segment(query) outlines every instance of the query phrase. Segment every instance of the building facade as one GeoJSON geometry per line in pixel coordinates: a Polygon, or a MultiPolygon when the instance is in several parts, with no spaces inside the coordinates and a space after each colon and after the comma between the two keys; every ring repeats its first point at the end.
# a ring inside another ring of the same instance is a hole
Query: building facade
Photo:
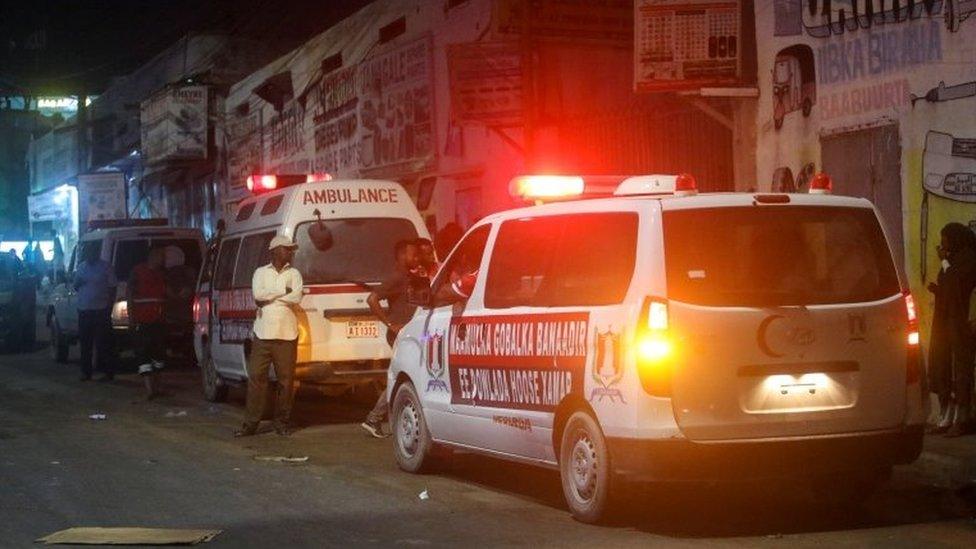
{"type": "MultiPolygon", "coordinates": [[[[731,189],[734,183],[733,130],[681,97],[640,95],[633,92],[634,2],[618,0],[596,4],[551,0],[529,4],[520,0],[378,0],[296,49],[251,74],[232,87],[226,101],[225,128],[220,147],[226,168],[221,186],[225,215],[246,195],[246,176],[259,173],[327,173],[333,176],[395,179],[409,190],[433,230],[453,221],[465,228],[487,213],[514,206],[507,184],[514,175],[527,172],[613,174],[693,171],[706,189],[731,189]]],[[[712,108],[722,117],[732,118],[732,107],[723,103],[712,108]]]]}
{"type": "Polygon", "coordinates": [[[760,98],[756,123],[758,188],[805,191],[812,175],[822,170],[832,176],[835,193],[870,198],[881,211],[897,255],[925,318],[931,314],[932,296],[924,287],[935,278],[940,267],[936,252],[941,227],[954,220],[976,229],[976,54],[976,20],[966,20],[976,7],[957,0],[898,2],[857,0],[829,1],[776,0],[756,6],[760,98]]]}

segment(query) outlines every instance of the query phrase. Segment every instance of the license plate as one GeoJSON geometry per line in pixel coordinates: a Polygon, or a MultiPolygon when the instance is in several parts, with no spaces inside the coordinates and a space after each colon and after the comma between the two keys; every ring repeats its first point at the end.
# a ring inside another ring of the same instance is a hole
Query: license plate
{"type": "Polygon", "coordinates": [[[348,321],[346,325],[346,337],[350,339],[355,338],[379,338],[379,332],[378,323],[375,321],[348,321]]]}

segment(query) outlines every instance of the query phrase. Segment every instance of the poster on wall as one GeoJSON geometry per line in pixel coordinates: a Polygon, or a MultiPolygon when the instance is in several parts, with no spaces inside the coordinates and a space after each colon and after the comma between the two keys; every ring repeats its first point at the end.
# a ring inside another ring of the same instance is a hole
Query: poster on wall
{"type": "Polygon", "coordinates": [[[474,42],[450,45],[447,51],[450,80],[452,114],[455,124],[480,123],[492,126],[516,125],[521,123],[522,107],[522,92],[521,51],[517,42],[474,42]]]}
{"type": "Polygon", "coordinates": [[[517,36],[524,32],[527,22],[531,27],[531,32],[534,37],[558,39],[596,41],[625,44],[631,40],[633,29],[633,0],[608,0],[586,2],[578,0],[523,0],[494,0],[493,5],[493,28],[496,34],[502,36],[517,36]],[[525,12],[525,6],[531,4],[535,8],[530,15],[525,12]]]}
{"type": "Polygon", "coordinates": [[[208,130],[208,88],[204,86],[170,87],[158,92],[142,103],[140,112],[142,153],[147,162],[152,163],[173,159],[193,160],[207,158],[208,130]]]}
{"type": "Polygon", "coordinates": [[[103,173],[83,174],[78,176],[79,214],[79,220],[83,225],[93,221],[123,219],[127,218],[126,201],[126,185],[124,172],[105,172],[103,173]]]}
{"type": "Polygon", "coordinates": [[[431,37],[425,36],[401,46],[372,56],[355,65],[324,76],[314,90],[307,107],[311,109],[314,138],[314,171],[346,176],[367,173],[371,175],[400,174],[404,172],[425,170],[436,162],[436,138],[434,130],[434,109],[431,37]]]}
{"type": "Polygon", "coordinates": [[[227,144],[228,183],[231,189],[244,188],[247,176],[258,172],[262,164],[261,147],[261,137],[260,112],[246,115],[230,115],[227,125],[227,144]]]}
{"type": "Polygon", "coordinates": [[[737,84],[739,77],[739,58],[741,50],[740,29],[740,7],[738,1],[636,0],[634,4],[635,89],[639,92],[670,91],[737,84]]]}

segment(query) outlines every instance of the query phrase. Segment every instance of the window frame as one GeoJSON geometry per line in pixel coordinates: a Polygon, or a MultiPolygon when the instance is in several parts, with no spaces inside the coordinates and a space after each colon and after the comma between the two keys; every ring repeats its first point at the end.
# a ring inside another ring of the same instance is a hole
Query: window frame
{"type": "Polygon", "coordinates": [[[217,255],[216,263],[211,285],[212,290],[229,290],[233,289],[234,274],[236,269],[237,259],[240,249],[242,238],[238,236],[230,238],[226,238],[221,242],[220,249],[217,255]],[[227,253],[228,246],[232,245],[232,242],[234,246],[233,257],[229,264],[230,274],[228,285],[221,285],[222,264],[222,260],[227,253]]]}
{"type": "MultiPolygon", "coordinates": [[[[436,295],[445,283],[445,279],[449,280],[449,274],[456,260],[458,261],[464,247],[467,242],[475,238],[479,232],[484,231],[485,233],[484,242],[478,262],[479,272],[484,266],[485,256],[491,236],[493,224],[484,224],[472,228],[457,244],[441,266],[435,278],[431,284],[432,295],[436,295]]],[[[486,275],[479,273],[479,278],[486,275]]]]}
{"type": "Polygon", "coordinates": [[[265,247],[264,251],[270,253],[266,248],[271,239],[277,234],[277,228],[274,229],[257,232],[242,236],[240,241],[241,243],[238,249],[231,289],[240,289],[251,288],[254,271],[264,265],[259,260],[249,275],[243,279],[239,285],[238,281],[238,274],[241,273],[241,265],[242,253],[245,248],[245,244],[249,239],[266,238],[265,247]]]}

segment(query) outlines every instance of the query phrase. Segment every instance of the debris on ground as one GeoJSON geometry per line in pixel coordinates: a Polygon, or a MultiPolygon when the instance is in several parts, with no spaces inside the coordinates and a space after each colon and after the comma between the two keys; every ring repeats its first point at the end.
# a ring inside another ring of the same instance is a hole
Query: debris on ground
{"type": "Polygon", "coordinates": [[[428,500],[430,497],[427,489],[424,489],[417,497],[421,500],[428,500]]]}
{"type": "Polygon", "coordinates": [[[90,420],[103,420],[107,419],[107,418],[106,414],[102,413],[95,413],[88,416],[90,420]]]}
{"type": "Polygon", "coordinates": [[[289,463],[304,463],[309,460],[309,456],[302,456],[298,457],[294,456],[254,456],[253,460],[259,461],[289,463]]]}
{"type": "Polygon", "coordinates": [[[170,418],[181,417],[185,417],[188,415],[186,411],[187,410],[180,410],[179,412],[171,411],[166,412],[165,416],[163,417],[170,418]]]}
{"type": "Polygon", "coordinates": [[[76,527],[56,532],[35,541],[47,544],[120,545],[192,545],[209,542],[222,532],[219,530],[181,529],[128,527],[105,528],[100,527],[76,527]]]}

